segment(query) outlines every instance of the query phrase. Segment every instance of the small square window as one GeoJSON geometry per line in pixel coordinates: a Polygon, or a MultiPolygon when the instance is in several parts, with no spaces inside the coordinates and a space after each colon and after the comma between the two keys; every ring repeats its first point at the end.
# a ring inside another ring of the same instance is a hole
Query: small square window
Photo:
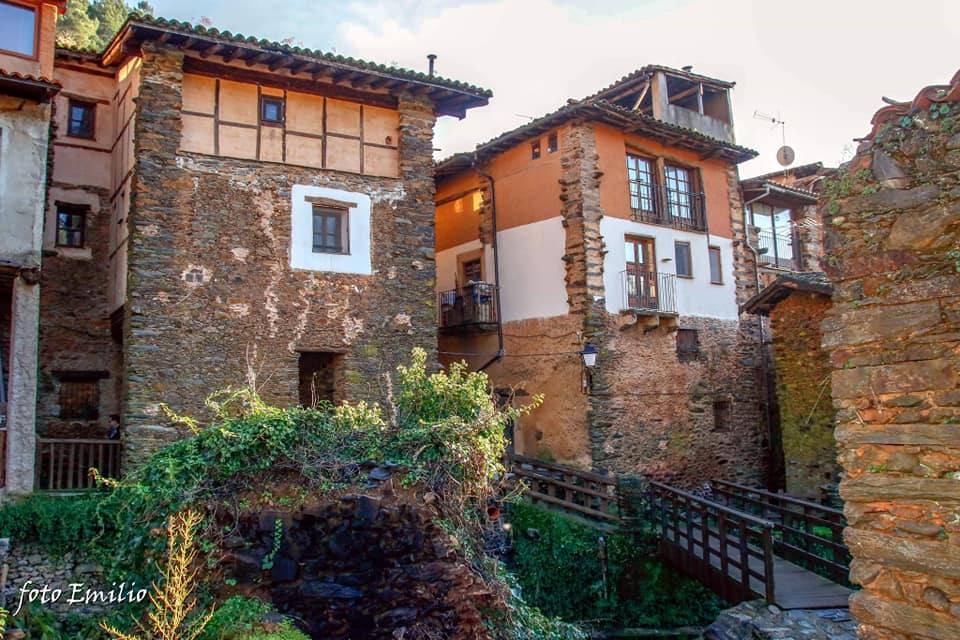
{"type": "Polygon", "coordinates": [[[85,241],[85,231],[87,210],[83,207],[58,203],[57,208],[56,231],[56,245],[61,247],[76,248],[83,248],[85,241]]]}
{"type": "Polygon", "coordinates": [[[284,121],[284,103],[283,98],[271,96],[261,96],[261,123],[266,124],[282,124],[284,121]]]}
{"type": "Polygon", "coordinates": [[[548,153],[555,153],[558,149],[558,134],[555,132],[548,136],[547,143],[547,149],[548,153]]]}
{"type": "Polygon", "coordinates": [[[713,404],[713,410],[714,424],[713,431],[718,432],[724,432],[729,431],[731,418],[731,402],[728,400],[716,400],[713,404]]]}
{"type": "Polygon", "coordinates": [[[531,158],[534,160],[541,158],[541,147],[540,142],[541,141],[537,140],[531,143],[531,158]]]}
{"type": "Polygon", "coordinates": [[[693,277],[692,266],[691,246],[689,242],[675,242],[676,276],[691,278],[693,277]]]}
{"type": "Polygon", "coordinates": [[[722,271],[721,251],[719,247],[709,247],[709,253],[710,275],[711,283],[716,284],[723,284],[722,271]]]}
{"type": "Polygon", "coordinates": [[[349,253],[348,211],[314,206],[313,211],[313,238],[312,249],[314,253],[336,253],[345,254],[349,253]]]}
{"type": "Polygon", "coordinates": [[[696,361],[699,357],[700,352],[699,348],[698,331],[693,329],[678,329],[677,334],[677,356],[679,361],[684,362],[689,362],[696,361]]]}
{"type": "Polygon", "coordinates": [[[60,379],[59,400],[59,417],[66,419],[95,420],[99,418],[99,376],[77,375],[60,379]]]}
{"type": "Polygon", "coordinates": [[[95,126],[96,104],[70,99],[69,104],[67,135],[71,137],[90,139],[95,139],[95,126]]]}

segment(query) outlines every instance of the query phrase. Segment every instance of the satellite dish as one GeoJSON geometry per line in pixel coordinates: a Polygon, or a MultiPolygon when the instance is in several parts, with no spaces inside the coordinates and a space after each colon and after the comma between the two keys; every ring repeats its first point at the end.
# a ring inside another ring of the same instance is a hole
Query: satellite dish
{"type": "Polygon", "coordinates": [[[795,159],[795,152],[791,147],[784,145],[777,150],[776,157],[777,161],[781,166],[786,167],[792,164],[795,159]]]}

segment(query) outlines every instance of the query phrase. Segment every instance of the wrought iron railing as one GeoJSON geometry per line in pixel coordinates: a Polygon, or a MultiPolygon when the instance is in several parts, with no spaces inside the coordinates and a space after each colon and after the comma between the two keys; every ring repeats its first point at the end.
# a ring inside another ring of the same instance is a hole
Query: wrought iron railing
{"type": "Polygon", "coordinates": [[[683,191],[665,188],[656,183],[633,183],[631,197],[631,206],[636,220],[653,224],[669,226],[680,229],[696,231],[707,231],[705,197],[703,193],[683,191]]]}
{"type": "Polygon", "coordinates": [[[97,485],[89,470],[96,469],[103,478],[118,478],[120,474],[120,464],[121,442],[117,440],[85,439],[50,439],[38,438],[37,443],[37,452],[35,489],[45,491],[75,491],[91,489],[97,485]]]}
{"type": "Polygon", "coordinates": [[[496,286],[490,283],[480,282],[473,282],[461,288],[440,292],[438,296],[439,324],[441,328],[448,328],[470,326],[487,326],[494,325],[500,321],[497,307],[496,286]]]}
{"type": "Polygon", "coordinates": [[[652,311],[662,313],[673,314],[677,313],[676,298],[676,276],[672,274],[644,271],[627,270],[620,272],[621,286],[623,298],[623,308],[639,311],[652,311]]]}

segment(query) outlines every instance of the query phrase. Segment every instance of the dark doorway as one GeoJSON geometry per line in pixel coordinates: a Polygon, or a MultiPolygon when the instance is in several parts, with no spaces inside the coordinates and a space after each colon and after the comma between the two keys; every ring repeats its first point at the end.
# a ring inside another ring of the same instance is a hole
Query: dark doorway
{"type": "Polygon", "coordinates": [[[339,375],[343,354],[327,352],[301,352],[299,358],[299,397],[300,405],[304,407],[315,407],[323,401],[334,403],[338,401],[339,375]]]}

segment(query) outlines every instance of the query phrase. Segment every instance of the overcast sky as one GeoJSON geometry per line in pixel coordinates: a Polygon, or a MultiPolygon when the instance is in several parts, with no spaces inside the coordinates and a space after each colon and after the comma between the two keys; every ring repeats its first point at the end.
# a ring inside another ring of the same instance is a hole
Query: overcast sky
{"type": "Polygon", "coordinates": [[[439,122],[435,142],[438,158],[463,151],[562,105],[569,98],[581,98],[648,63],[679,67],[692,64],[695,72],[734,82],[734,116],[738,143],[760,151],[759,158],[740,166],[743,177],[778,169],[774,154],[781,143],[781,128],[753,116],[757,111],[786,121],[786,142],[796,150],[796,164],[819,161],[832,166],[849,157],[855,137],[865,134],[883,96],[908,101],[922,86],[947,82],[960,66],[960,1],[814,0],[783,2],[776,0],[475,0],[467,2],[440,0],[355,1],[297,0],[151,0],[158,15],[196,22],[206,16],[219,28],[272,39],[292,38],[304,46],[425,71],[427,53],[437,53],[439,74],[491,89],[495,94],[488,107],[471,110],[463,121],[447,117],[439,122]]]}

